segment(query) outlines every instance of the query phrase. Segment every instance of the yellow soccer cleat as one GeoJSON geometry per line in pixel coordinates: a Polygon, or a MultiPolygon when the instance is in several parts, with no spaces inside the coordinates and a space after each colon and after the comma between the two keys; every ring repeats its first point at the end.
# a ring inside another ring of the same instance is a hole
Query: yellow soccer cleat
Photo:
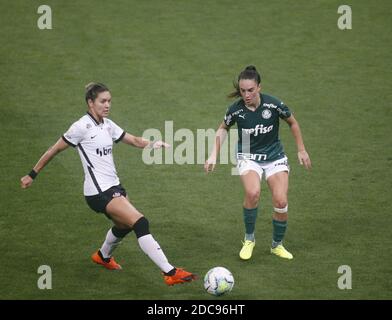
{"type": "Polygon", "coordinates": [[[271,253],[276,255],[282,258],[289,259],[289,260],[293,259],[293,255],[284,248],[281,244],[274,248],[271,248],[271,253]]]}
{"type": "Polygon", "coordinates": [[[251,258],[253,250],[255,246],[255,241],[246,240],[243,242],[243,246],[239,254],[240,258],[243,260],[248,260],[251,258]]]}

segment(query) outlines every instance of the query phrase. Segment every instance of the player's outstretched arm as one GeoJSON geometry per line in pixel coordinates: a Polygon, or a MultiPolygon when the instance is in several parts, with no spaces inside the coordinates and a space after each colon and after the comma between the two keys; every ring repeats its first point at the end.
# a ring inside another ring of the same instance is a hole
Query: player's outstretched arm
{"type": "Polygon", "coordinates": [[[289,126],[296,142],[297,146],[297,154],[299,162],[302,165],[307,169],[311,169],[311,161],[309,156],[305,148],[299,124],[297,120],[295,119],[293,115],[292,114],[289,118],[285,119],[289,126]]]}
{"type": "Polygon", "coordinates": [[[129,145],[131,145],[140,148],[145,148],[147,147],[155,149],[163,148],[167,148],[171,146],[169,144],[159,140],[160,141],[150,141],[141,137],[137,137],[132,135],[128,133],[126,133],[122,139],[121,141],[129,145]]]}
{"type": "Polygon", "coordinates": [[[64,138],[60,138],[59,140],[44,153],[32,170],[28,175],[26,175],[20,179],[21,183],[21,187],[24,189],[30,187],[35,177],[50,161],[52,159],[60,152],[64,150],[70,146],[62,139],[64,138]]]}
{"type": "Polygon", "coordinates": [[[209,157],[206,161],[204,165],[204,169],[206,173],[210,172],[214,170],[221,146],[223,143],[227,135],[227,132],[229,128],[224,122],[222,122],[217,131],[215,138],[213,149],[209,157]]]}

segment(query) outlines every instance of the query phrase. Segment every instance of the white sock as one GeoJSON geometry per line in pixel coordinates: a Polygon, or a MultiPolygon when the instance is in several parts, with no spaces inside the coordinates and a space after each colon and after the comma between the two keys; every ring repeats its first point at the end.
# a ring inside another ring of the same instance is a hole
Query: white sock
{"type": "Polygon", "coordinates": [[[148,234],[138,238],[138,242],[140,247],[143,251],[162,271],[166,273],[173,269],[174,267],[168,261],[168,260],[163,252],[160,247],[157,241],[153,238],[151,234],[148,234]]]}
{"type": "Polygon", "coordinates": [[[104,258],[109,258],[111,257],[113,252],[115,249],[120,243],[122,239],[123,238],[118,238],[113,234],[112,229],[108,229],[110,230],[107,233],[106,238],[100,250],[104,258]]]}

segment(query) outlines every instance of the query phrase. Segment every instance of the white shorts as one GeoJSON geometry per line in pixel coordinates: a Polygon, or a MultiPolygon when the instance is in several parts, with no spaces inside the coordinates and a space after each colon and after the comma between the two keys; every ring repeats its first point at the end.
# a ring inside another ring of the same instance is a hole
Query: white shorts
{"type": "Polygon", "coordinates": [[[289,172],[290,170],[288,162],[288,158],[286,157],[270,162],[261,163],[251,160],[239,160],[237,165],[238,173],[241,175],[246,174],[247,171],[251,170],[257,172],[261,180],[264,174],[264,176],[267,181],[269,177],[278,172],[286,171],[289,172]]]}

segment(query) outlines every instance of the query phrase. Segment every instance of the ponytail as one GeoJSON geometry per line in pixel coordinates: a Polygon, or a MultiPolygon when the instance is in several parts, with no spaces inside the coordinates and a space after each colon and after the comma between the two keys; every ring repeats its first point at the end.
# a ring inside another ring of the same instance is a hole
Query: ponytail
{"type": "Polygon", "coordinates": [[[241,95],[239,85],[240,80],[245,80],[243,79],[250,80],[254,80],[259,86],[261,82],[261,77],[255,66],[251,65],[249,65],[240,73],[238,77],[237,82],[233,82],[233,84],[235,91],[231,92],[228,96],[228,98],[234,98],[241,97],[241,95]]]}

